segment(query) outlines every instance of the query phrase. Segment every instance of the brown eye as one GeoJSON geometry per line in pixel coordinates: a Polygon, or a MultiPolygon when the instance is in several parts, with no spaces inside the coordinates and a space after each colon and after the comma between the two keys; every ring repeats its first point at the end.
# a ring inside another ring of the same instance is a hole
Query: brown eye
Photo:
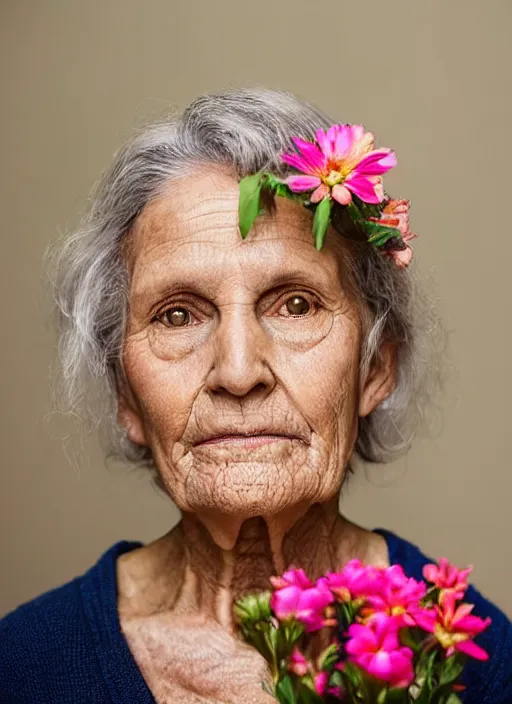
{"type": "Polygon", "coordinates": [[[183,308],[174,307],[168,309],[163,313],[162,318],[163,323],[169,327],[181,327],[186,325],[190,320],[190,312],[183,308]]]}
{"type": "Polygon", "coordinates": [[[290,298],[286,303],[286,307],[288,312],[292,315],[297,316],[304,315],[308,313],[311,307],[310,303],[302,296],[297,295],[290,298]]]}

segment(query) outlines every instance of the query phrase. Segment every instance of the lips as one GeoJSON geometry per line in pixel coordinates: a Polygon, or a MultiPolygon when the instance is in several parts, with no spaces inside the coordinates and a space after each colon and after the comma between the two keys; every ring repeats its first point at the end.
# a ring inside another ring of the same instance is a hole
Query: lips
{"type": "Polygon", "coordinates": [[[265,433],[266,434],[235,434],[214,436],[197,444],[200,445],[208,445],[226,443],[230,442],[241,445],[252,446],[256,446],[282,440],[298,440],[298,437],[290,435],[265,433]]]}
{"type": "Polygon", "coordinates": [[[281,440],[300,440],[309,444],[309,436],[303,432],[289,429],[283,431],[267,427],[248,430],[243,432],[238,428],[231,427],[220,430],[202,434],[196,441],[194,445],[218,444],[232,442],[238,444],[252,444],[256,443],[263,444],[266,442],[273,442],[281,440]]]}

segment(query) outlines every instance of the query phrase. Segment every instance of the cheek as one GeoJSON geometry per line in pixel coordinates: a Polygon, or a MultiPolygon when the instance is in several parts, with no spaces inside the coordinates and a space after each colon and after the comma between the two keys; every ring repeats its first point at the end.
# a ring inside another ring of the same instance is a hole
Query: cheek
{"type": "Polygon", "coordinates": [[[204,381],[203,366],[197,355],[186,356],[181,360],[176,360],[172,363],[155,355],[152,347],[150,335],[144,333],[130,338],[126,343],[124,357],[125,368],[130,380],[130,385],[137,399],[146,435],[151,446],[155,443],[168,445],[179,440],[182,436],[190,416],[191,410],[204,381]]]}
{"type": "Polygon", "coordinates": [[[331,432],[339,432],[342,427],[351,426],[357,409],[357,395],[359,371],[359,355],[360,337],[359,328],[355,321],[342,314],[334,316],[329,332],[315,345],[305,352],[294,354],[288,349],[278,350],[276,360],[276,370],[284,387],[293,395],[294,402],[300,409],[314,430],[327,440],[331,432]]]}

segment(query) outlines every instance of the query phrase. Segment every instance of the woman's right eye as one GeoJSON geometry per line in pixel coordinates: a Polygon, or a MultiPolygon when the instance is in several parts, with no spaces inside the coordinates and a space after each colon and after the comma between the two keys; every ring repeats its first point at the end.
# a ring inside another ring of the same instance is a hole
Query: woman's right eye
{"type": "Polygon", "coordinates": [[[187,326],[190,322],[191,318],[190,312],[186,308],[180,307],[172,307],[167,309],[156,318],[167,327],[174,327],[174,328],[187,326]]]}

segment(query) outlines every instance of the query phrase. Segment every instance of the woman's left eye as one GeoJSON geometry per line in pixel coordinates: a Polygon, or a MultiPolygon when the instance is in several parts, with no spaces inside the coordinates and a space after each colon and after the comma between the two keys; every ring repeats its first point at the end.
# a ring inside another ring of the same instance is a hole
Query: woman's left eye
{"type": "Polygon", "coordinates": [[[315,303],[308,297],[296,294],[287,299],[281,308],[285,308],[288,314],[293,317],[299,317],[307,315],[314,307],[315,303]]]}

